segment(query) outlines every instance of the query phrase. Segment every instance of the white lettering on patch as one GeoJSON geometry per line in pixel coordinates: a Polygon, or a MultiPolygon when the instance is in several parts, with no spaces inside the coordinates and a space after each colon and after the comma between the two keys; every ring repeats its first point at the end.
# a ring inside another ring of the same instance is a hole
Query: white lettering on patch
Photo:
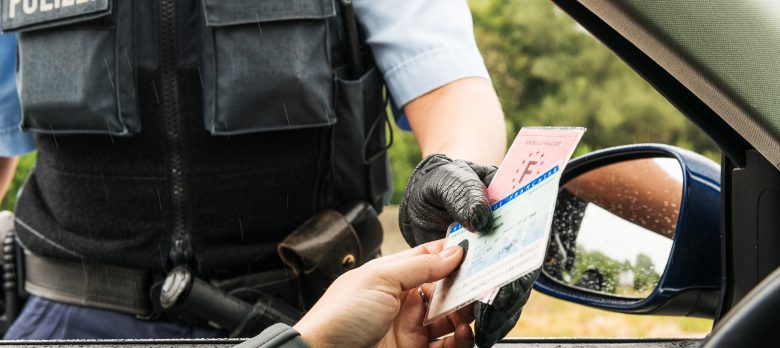
{"type": "Polygon", "coordinates": [[[20,0],[10,0],[9,9],[9,18],[15,18],[16,8],[16,6],[22,1],[20,0]]]}
{"type": "Polygon", "coordinates": [[[38,5],[38,1],[36,0],[24,0],[23,3],[23,11],[24,13],[29,15],[35,13],[37,9],[38,5]]]}
{"type": "Polygon", "coordinates": [[[44,12],[51,11],[53,8],[53,4],[48,1],[50,0],[40,0],[40,12],[44,12]]]}
{"type": "Polygon", "coordinates": [[[25,15],[32,15],[36,13],[53,11],[62,8],[94,2],[96,0],[9,0],[8,13],[8,18],[12,19],[16,18],[17,8],[21,3],[22,10],[25,15]]]}

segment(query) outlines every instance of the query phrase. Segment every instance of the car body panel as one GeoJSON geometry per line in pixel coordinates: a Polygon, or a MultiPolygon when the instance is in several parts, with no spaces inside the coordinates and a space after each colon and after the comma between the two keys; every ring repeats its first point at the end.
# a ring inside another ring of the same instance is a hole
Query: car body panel
{"type": "Polygon", "coordinates": [[[780,98],[775,97],[780,95],[780,58],[777,54],[780,40],[780,3],[773,1],[736,0],[686,1],[598,0],[580,0],[581,4],[600,18],[663,68],[713,110],[776,167],[780,169],[780,98]]]}

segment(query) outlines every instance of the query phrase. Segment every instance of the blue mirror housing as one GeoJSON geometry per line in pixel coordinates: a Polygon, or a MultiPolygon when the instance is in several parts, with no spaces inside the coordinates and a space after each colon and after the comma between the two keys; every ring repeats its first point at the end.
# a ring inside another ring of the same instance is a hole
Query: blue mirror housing
{"type": "Polygon", "coordinates": [[[611,311],[636,314],[652,314],[714,318],[721,295],[723,261],[721,224],[720,165],[698,154],[672,146],[656,144],[641,144],[616,147],[593,152],[572,160],[562,174],[561,186],[587,172],[608,165],[639,159],[664,157],[676,159],[682,170],[682,196],[679,214],[668,261],[655,288],[644,298],[628,298],[589,291],[560,282],[543,271],[534,286],[538,290],[548,295],[572,302],[611,311]]]}

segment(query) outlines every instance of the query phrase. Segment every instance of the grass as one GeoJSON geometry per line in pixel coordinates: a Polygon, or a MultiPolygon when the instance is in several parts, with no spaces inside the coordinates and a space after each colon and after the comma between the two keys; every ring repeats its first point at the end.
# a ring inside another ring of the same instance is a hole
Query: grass
{"type": "Polygon", "coordinates": [[[636,337],[657,338],[672,337],[676,338],[689,337],[702,337],[711,331],[712,321],[698,318],[633,315],[610,312],[575,304],[554,298],[534,291],[518,323],[508,336],[517,337],[636,337]]]}
{"type": "MultiPolygon", "coordinates": [[[[712,321],[695,318],[621,314],[588,307],[557,299],[534,291],[518,323],[508,336],[513,337],[625,337],[664,338],[702,337],[711,331],[712,321]]],[[[385,233],[382,249],[385,256],[408,248],[398,228],[396,206],[388,206],[380,217],[385,233]]]]}

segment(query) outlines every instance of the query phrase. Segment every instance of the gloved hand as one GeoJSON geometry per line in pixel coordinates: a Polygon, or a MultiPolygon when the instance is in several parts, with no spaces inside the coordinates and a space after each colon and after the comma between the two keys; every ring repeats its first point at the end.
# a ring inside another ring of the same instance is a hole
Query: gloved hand
{"type": "Polygon", "coordinates": [[[405,189],[399,212],[399,225],[406,242],[412,247],[444,237],[448,226],[455,221],[471,231],[488,231],[493,221],[485,186],[491,181],[496,170],[496,166],[483,166],[461,160],[453,160],[442,154],[436,154],[427,157],[417,165],[410,178],[405,189]]]}
{"type": "Polygon", "coordinates": [[[490,347],[494,345],[498,340],[506,336],[516,324],[519,319],[523,307],[529,299],[531,289],[540,272],[540,268],[502,287],[499,291],[491,305],[476,301],[474,308],[474,316],[476,320],[475,331],[475,342],[478,348],[490,347]]]}
{"type": "MultiPolygon", "coordinates": [[[[470,231],[489,231],[492,224],[492,214],[486,194],[486,188],[492,180],[497,168],[493,166],[488,167],[461,160],[452,160],[444,155],[438,154],[427,157],[415,168],[406,186],[399,212],[399,224],[403,235],[410,247],[445,237],[447,226],[454,222],[458,222],[470,231]]],[[[475,341],[478,347],[489,347],[505,336],[515,325],[519,318],[522,308],[528,300],[532,286],[541,271],[537,270],[501,288],[491,306],[477,301],[474,310],[476,334],[475,341]]]]}

